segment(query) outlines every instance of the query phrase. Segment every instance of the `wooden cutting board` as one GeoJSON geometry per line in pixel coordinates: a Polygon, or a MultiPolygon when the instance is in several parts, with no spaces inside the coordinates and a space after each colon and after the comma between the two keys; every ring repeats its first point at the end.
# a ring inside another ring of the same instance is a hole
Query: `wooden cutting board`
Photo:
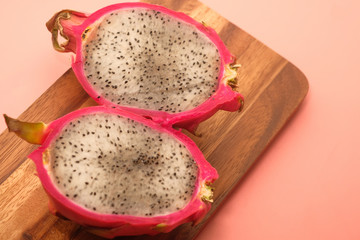
{"type": "MultiPolygon", "coordinates": [[[[256,160],[296,110],[308,92],[308,83],[305,77],[295,66],[260,42],[200,2],[192,0],[177,1],[175,0],[165,1],[147,0],[146,2],[160,4],[177,11],[182,11],[199,21],[203,21],[216,30],[229,49],[237,58],[237,62],[243,66],[238,69],[238,91],[245,96],[245,107],[241,113],[237,112],[232,113],[221,111],[200,125],[197,132],[199,136],[194,136],[187,133],[198,145],[207,159],[218,171],[220,178],[214,183],[215,191],[213,207],[202,223],[194,227],[189,224],[182,225],[170,233],[156,236],[124,237],[118,239],[178,239],[185,240],[194,238],[255,160],[256,160]]],[[[35,165],[26,157],[35,147],[17,138],[14,134],[4,131],[0,137],[0,239],[46,239],[50,240],[65,239],[89,240],[101,238],[88,233],[80,226],[72,222],[60,219],[50,214],[47,208],[47,198],[35,173],[35,165]]],[[[72,70],[68,70],[18,118],[27,121],[40,121],[49,122],[71,111],[90,105],[95,105],[78,83],[72,70]]]]}

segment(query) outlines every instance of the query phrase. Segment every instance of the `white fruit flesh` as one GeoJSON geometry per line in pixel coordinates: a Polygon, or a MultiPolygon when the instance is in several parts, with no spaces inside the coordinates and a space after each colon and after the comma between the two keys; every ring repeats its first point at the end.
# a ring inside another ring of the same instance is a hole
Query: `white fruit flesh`
{"type": "Polygon", "coordinates": [[[183,208],[190,201],[195,185],[198,168],[190,153],[184,145],[169,134],[156,131],[140,123],[112,114],[99,113],[80,117],[68,123],[49,147],[50,157],[49,171],[53,182],[62,193],[79,205],[95,212],[113,214],[125,214],[137,216],[151,216],[168,214],[183,208]]]}
{"type": "Polygon", "coordinates": [[[220,56],[217,48],[206,35],[190,24],[160,12],[142,8],[137,8],[132,10],[119,10],[108,14],[91,26],[83,43],[84,69],[87,79],[100,96],[114,103],[125,106],[176,113],[192,109],[207,100],[217,90],[221,61],[220,56]]]}

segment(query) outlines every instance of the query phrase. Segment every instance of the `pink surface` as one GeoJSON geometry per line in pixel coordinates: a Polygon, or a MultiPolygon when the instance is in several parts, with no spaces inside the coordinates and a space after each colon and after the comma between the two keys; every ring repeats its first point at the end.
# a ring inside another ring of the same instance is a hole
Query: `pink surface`
{"type": "MultiPolygon", "coordinates": [[[[310,85],[310,92],[298,112],[232,193],[198,237],[197,240],[270,239],[339,239],[356,240],[360,239],[360,231],[358,225],[360,221],[360,149],[359,145],[360,133],[360,96],[357,91],[360,87],[360,4],[358,0],[295,0],[291,1],[279,0],[267,1],[203,0],[203,2],[289,60],[301,69],[308,78],[310,85]]],[[[16,117],[22,112],[70,66],[70,56],[53,51],[45,23],[58,9],[69,8],[91,12],[116,1],[76,1],[64,0],[60,2],[39,1],[4,1],[0,9],[1,79],[0,112],[16,117]]],[[[5,129],[4,121],[0,122],[0,130],[5,129]]]]}

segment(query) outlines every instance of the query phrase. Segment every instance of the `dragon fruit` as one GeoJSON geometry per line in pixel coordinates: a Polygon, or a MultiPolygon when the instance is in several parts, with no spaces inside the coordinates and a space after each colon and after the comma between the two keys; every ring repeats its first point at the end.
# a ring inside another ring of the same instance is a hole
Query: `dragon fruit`
{"type": "Polygon", "coordinates": [[[68,114],[48,124],[22,122],[4,115],[9,129],[30,143],[42,145],[28,156],[34,161],[41,182],[49,197],[49,207],[51,212],[85,226],[90,232],[109,238],[126,235],[156,234],[160,232],[168,232],[186,222],[198,223],[210,209],[213,193],[211,184],[218,176],[216,170],[206,161],[194,142],[180,131],[182,127],[193,133],[199,123],[213,115],[219,109],[231,111],[239,110],[243,104],[243,97],[234,90],[237,65],[233,65],[234,59],[213,29],[202,23],[197,22],[183,13],[175,12],[164,7],[142,3],[122,3],[106,7],[90,15],[66,9],[54,15],[46,25],[52,34],[53,46],[57,51],[74,53],[72,67],[80,83],[92,98],[102,106],[84,108],[68,114]],[[59,44],[58,34],[66,40],[59,44]]]}
{"type": "Polygon", "coordinates": [[[212,198],[212,189],[209,185],[218,177],[216,171],[204,158],[201,152],[192,140],[178,130],[160,125],[151,120],[125,111],[104,106],[97,106],[78,110],[68,114],[47,125],[43,123],[27,123],[4,116],[9,129],[30,143],[42,145],[28,156],[35,162],[39,178],[50,199],[50,208],[53,213],[72,220],[87,227],[93,233],[110,238],[122,235],[156,234],[160,232],[168,232],[184,222],[199,222],[209,209],[212,198]]]}
{"type": "Polygon", "coordinates": [[[166,126],[173,126],[187,129],[191,132],[195,131],[198,124],[211,116],[218,110],[237,111],[243,104],[243,97],[234,90],[237,65],[233,64],[234,58],[227,49],[215,31],[203,23],[198,22],[183,13],[173,11],[160,6],[143,3],[120,3],[103,8],[90,15],[79,12],[68,10],[61,11],[48,21],[47,27],[52,34],[53,45],[56,50],[63,52],[72,52],[76,54],[72,63],[72,67],[79,81],[90,96],[97,101],[100,105],[113,106],[142,115],[166,126]],[[64,38],[65,42],[59,43],[58,34],[64,38]]]}

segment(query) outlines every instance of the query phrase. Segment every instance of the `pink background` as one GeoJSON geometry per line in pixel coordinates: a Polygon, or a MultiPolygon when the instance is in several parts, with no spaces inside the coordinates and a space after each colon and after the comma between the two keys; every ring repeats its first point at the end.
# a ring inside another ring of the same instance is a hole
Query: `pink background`
{"type": "MultiPolygon", "coordinates": [[[[304,72],[310,82],[310,91],[299,111],[238,185],[198,237],[197,240],[240,239],[244,240],[267,239],[339,239],[356,240],[360,239],[360,126],[360,25],[360,4],[358,0],[260,0],[246,1],[224,0],[203,0],[203,2],[289,60],[304,72]]],[[[60,54],[52,49],[49,35],[44,24],[53,13],[61,9],[67,8],[90,12],[114,2],[107,0],[90,2],[82,0],[42,1],[6,1],[2,0],[0,11],[1,78],[0,113],[6,113],[15,117],[21,113],[70,67],[70,55],[60,54]]],[[[0,121],[0,131],[5,129],[4,122],[0,121]]]]}

